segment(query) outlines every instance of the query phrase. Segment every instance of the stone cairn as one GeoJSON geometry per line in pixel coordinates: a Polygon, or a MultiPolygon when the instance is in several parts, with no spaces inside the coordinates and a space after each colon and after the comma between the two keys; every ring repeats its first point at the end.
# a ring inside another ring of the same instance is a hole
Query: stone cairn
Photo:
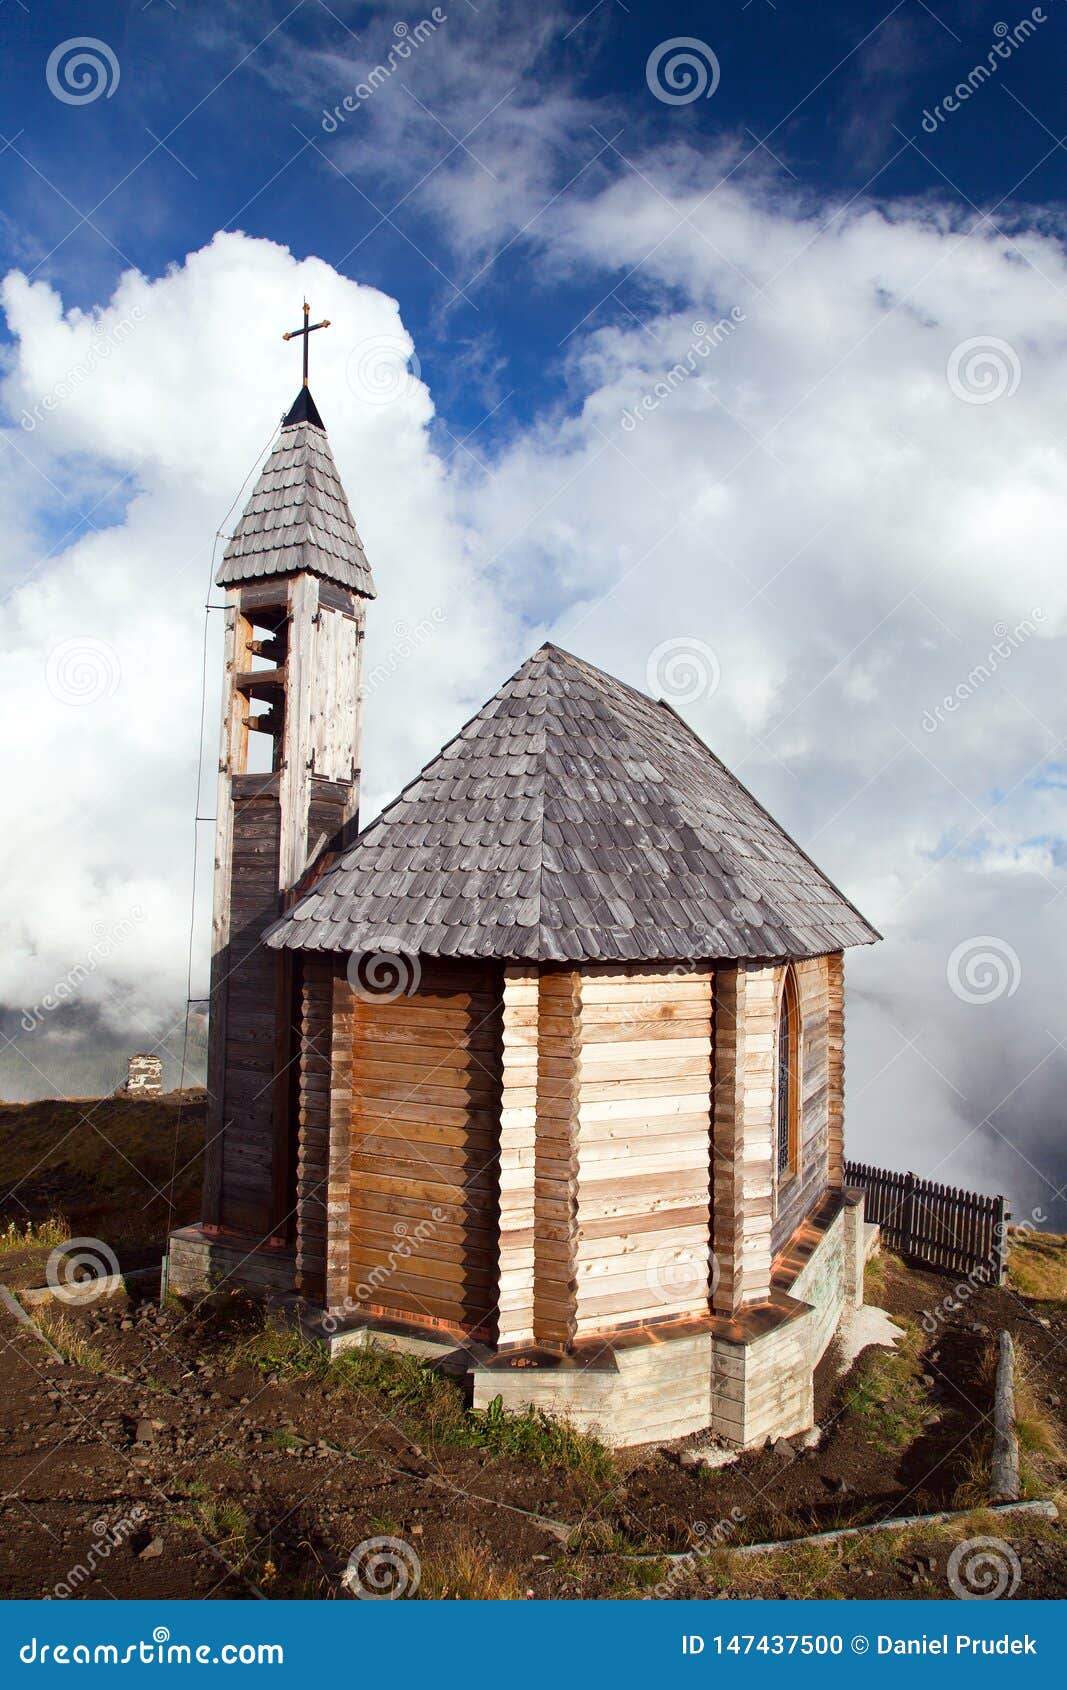
{"type": "Polygon", "coordinates": [[[157,1095],[162,1092],[162,1060],[159,1056],[139,1054],[131,1056],[128,1060],[127,1078],[125,1088],[127,1094],[131,1096],[146,1096],[157,1095]]]}

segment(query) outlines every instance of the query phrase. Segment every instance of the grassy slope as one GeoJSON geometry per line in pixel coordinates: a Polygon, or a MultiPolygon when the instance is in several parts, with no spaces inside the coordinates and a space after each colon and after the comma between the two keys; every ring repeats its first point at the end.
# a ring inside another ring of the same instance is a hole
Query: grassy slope
{"type": "Polygon", "coordinates": [[[174,1189],[174,1224],[191,1221],[198,1213],[205,1098],[203,1091],[186,1092],[183,1105],[176,1095],[133,1101],[123,1096],[67,1101],[52,1100],[0,1105],[0,1222],[41,1222],[54,1213],[63,1216],[73,1234],[99,1237],[114,1244],[143,1243],[162,1238],[168,1218],[168,1196],[177,1129],[177,1176],[174,1189]]]}

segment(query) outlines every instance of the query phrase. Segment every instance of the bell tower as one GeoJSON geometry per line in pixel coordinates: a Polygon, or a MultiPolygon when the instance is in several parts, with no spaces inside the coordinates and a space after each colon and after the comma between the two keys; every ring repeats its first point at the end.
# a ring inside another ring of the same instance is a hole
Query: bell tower
{"type": "Polygon", "coordinates": [[[366,603],[375,596],[371,573],[307,378],[309,334],[328,323],[310,325],[305,303],[303,328],[284,338],[303,338],[304,380],[225,552],[216,583],[225,593],[225,657],[215,850],[208,1075],[208,1121],[203,1202],[204,1232],[239,1236],[250,1245],[284,1244],[292,1237],[296,1178],[292,958],[263,945],[264,932],[307,886],[309,875],[355,835],[359,794],[361,657],[366,603]]]}

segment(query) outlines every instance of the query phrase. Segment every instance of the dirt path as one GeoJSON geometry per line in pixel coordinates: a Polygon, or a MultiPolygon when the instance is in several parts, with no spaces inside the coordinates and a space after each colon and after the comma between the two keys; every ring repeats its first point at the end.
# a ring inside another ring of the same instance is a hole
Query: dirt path
{"type": "MultiPolygon", "coordinates": [[[[990,1335],[1006,1324],[1022,1343],[1035,1393],[1062,1428],[1057,1399],[1067,1399],[1062,1309],[995,1291],[980,1291],[957,1312],[939,1309],[949,1287],[937,1275],[889,1272],[885,1305],[911,1322],[913,1353],[897,1362],[870,1350],[844,1383],[828,1357],[818,1375],[819,1448],[753,1452],[714,1472],[685,1465],[684,1448],[606,1455],[576,1447],[564,1464],[535,1438],[518,1453],[492,1425],[475,1434],[455,1386],[391,1361],[366,1374],[323,1370],[258,1334],[261,1316],[237,1299],[194,1311],[111,1300],[44,1323],[71,1361],[61,1366],[7,1315],[0,1315],[5,1364],[0,1370],[0,1593],[6,1596],[259,1597],[345,1596],[342,1580],[352,1550],[376,1535],[401,1539],[423,1564],[423,1593],[522,1597],[635,1595],[666,1580],[665,1593],[945,1595],[946,1534],[767,1562],[730,1558],[729,1545],[979,1501],[991,1379],[985,1358],[990,1335]],[[678,1553],[697,1549],[691,1567],[630,1561],[623,1552],[678,1553]],[[568,1546],[544,1519],[578,1527],[568,1546]]],[[[1067,1553],[1060,1528],[1019,1525],[1020,1596],[1067,1595],[1067,1553]]]]}

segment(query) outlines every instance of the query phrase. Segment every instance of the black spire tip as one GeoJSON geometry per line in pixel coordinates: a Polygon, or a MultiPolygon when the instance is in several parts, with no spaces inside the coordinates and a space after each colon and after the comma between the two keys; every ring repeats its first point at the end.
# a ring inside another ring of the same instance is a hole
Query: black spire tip
{"type": "Polygon", "coordinates": [[[282,428],[306,422],[326,432],[325,428],[316,405],[308,388],[305,384],[301,389],[296,399],[282,422],[282,428]]]}

